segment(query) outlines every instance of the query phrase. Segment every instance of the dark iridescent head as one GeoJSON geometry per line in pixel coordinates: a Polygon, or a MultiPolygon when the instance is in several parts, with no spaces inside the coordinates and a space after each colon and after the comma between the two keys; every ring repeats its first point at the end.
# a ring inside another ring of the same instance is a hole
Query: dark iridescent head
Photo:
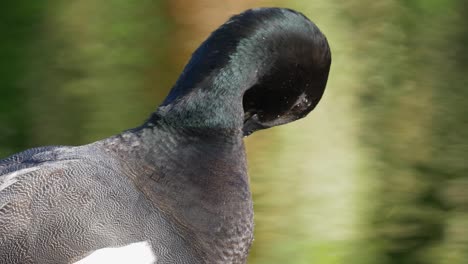
{"type": "Polygon", "coordinates": [[[306,116],[318,103],[325,89],[331,62],[331,55],[327,40],[317,27],[303,15],[293,10],[277,8],[259,8],[246,11],[233,17],[214,32],[195,52],[175,85],[157,113],[174,123],[184,126],[210,128],[226,128],[242,131],[245,136],[257,130],[287,123],[306,116]]]}

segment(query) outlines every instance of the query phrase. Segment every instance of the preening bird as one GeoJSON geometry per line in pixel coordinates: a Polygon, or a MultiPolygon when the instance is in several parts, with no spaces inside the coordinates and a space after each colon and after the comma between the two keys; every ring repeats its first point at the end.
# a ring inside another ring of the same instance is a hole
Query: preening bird
{"type": "Polygon", "coordinates": [[[314,23],[296,11],[278,8],[259,8],[249,10],[234,16],[209,36],[194,53],[164,102],[141,126],[93,143],[81,146],[51,146],[31,149],[0,160],[0,263],[118,263],[105,258],[106,254],[116,257],[119,252],[125,252],[121,258],[128,257],[127,263],[138,263],[137,257],[146,257],[146,263],[245,263],[253,237],[253,208],[247,173],[243,137],[256,131],[294,121],[305,116],[317,105],[325,89],[331,62],[331,54],[327,40],[314,23]],[[131,255],[132,248],[139,252],[131,255]]]}

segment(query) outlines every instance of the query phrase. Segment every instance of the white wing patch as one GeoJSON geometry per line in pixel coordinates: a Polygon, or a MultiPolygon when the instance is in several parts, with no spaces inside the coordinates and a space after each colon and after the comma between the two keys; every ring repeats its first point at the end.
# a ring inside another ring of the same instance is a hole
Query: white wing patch
{"type": "Polygon", "coordinates": [[[0,192],[16,182],[17,182],[16,177],[32,172],[38,170],[37,166],[33,168],[29,168],[23,169],[9,173],[10,174],[1,175],[0,182],[0,192]]]}
{"type": "Polygon", "coordinates": [[[91,253],[91,254],[75,263],[73,264],[100,264],[104,263],[121,264],[126,264],[130,263],[135,264],[151,264],[156,263],[156,257],[154,254],[150,245],[147,241],[142,241],[144,242],[139,242],[130,244],[122,247],[116,248],[105,248],[97,250],[91,253]]]}

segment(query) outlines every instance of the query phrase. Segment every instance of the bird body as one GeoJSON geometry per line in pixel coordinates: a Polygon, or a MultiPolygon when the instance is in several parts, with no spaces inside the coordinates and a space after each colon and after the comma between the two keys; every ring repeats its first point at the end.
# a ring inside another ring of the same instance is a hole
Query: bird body
{"type": "MultiPolygon", "coordinates": [[[[222,146],[208,146],[197,138],[193,140],[205,147],[200,148],[192,142],[178,142],[167,139],[146,144],[138,138],[139,133],[147,133],[145,128],[141,132],[131,131],[106,140],[79,147],[57,147],[27,151],[10,157],[11,162],[3,162],[1,166],[3,179],[0,200],[1,209],[0,218],[2,225],[0,235],[0,263],[67,263],[73,262],[100,248],[117,247],[143,241],[151,244],[160,263],[202,263],[210,257],[205,254],[211,250],[213,255],[226,255],[220,260],[232,258],[234,254],[246,254],[251,241],[253,228],[251,203],[244,163],[232,158],[222,146]],[[210,180],[219,173],[233,177],[229,182],[210,180]],[[229,232],[239,232],[234,241],[223,241],[229,232]],[[236,244],[232,251],[221,253],[228,244],[236,244]],[[20,256],[14,256],[23,248],[27,248],[28,255],[20,256]],[[202,164],[197,163],[200,154],[210,162],[202,164]],[[194,173],[196,181],[186,182],[189,178],[185,175],[194,173]],[[171,149],[182,149],[186,154],[171,151],[171,149]],[[162,154],[166,151],[173,152],[168,156],[162,154]],[[179,169],[189,171],[178,174],[179,169]],[[165,164],[164,168],[153,164],[165,164]],[[177,144],[191,146],[182,148],[177,144]],[[31,254],[35,260],[29,260],[31,254]],[[224,167],[222,163],[230,164],[224,167]],[[234,248],[239,248],[237,253],[234,248]]],[[[236,146],[232,145],[230,151],[240,153],[236,146]]]]}
{"type": "Polygon", "coordinates": [[[193,55],[181,76],[164,102],[142,126],[87,145],[74,147],[58,146],[30,149],[0,161],[0,263],[81,263],[110,249],[133,247],[149,251],[150,263],[245,263],[253,237],[253,209],[248,177],[243,137],[257,130],[290,122],[303,117],[313,109],[322,95],[327,80],[330,63],[330,53],[327,41],[315,25],[302,15],[292,10],[272,8],[250,10],[232,18],[212,34],[193,55]]]}

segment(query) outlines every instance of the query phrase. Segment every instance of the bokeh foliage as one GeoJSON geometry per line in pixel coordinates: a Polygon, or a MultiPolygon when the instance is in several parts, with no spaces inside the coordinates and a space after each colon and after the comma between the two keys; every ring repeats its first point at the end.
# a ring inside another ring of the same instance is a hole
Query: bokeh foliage
{"type": "Polygon", "coordinates": [[[333,62],[327,91],[317,109],[307,118],[290,125],[256,133],[247,139],[251,180],[255,204],[256,236],[249,263],[309,263],[442,264],[463,263],[468,260],[468,85],[468,3],[462,0],[435,1],[369,0],[218,1],[210,0],[182,1],[145,0],[136,2],[116,0],[102,2],[87,0],[47,0],[23,2],[17,1],[4,2],[0,12],[0,157],[28,148],[43,145],[72,145],[85,144],[138,125],[155,109],[175,80],[191,52],[211,31],[231,15],[250,7],[263,6],[283,6],[299,10],[315,21],[327,36],[332,48],[333,62]]]}

